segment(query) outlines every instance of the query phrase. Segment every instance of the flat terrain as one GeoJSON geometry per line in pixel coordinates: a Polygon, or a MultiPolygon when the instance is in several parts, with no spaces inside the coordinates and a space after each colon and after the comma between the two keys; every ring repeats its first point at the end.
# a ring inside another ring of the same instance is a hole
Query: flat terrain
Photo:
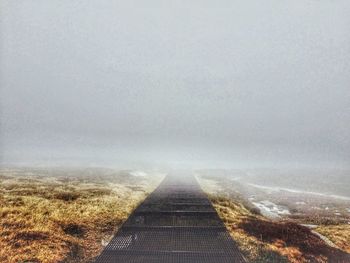
{"type": "MultiPolygon", "coordinates": [[[[157,187],[165,175],[151,171],[147,172],[96,168],[78,169],[66,168],[0,168],[0,262],[44,262],[92,262],[108,243],[121,225],[138,205],[157,187]]],[[[319,191],[309,185],[305,186],[307,180],[313,182],[318,177],[303,178],[300,187],[287,176],[286,182],[281,175],[272,180],[260,174],[244,174],[210,170],[197,172],[196,177],[202,188],[208,195],[220,217],[246,258],[251,262],[350,262],[350,203],[344,190],[347,186],[346,174],[339,174],[334,185],[329,177],[323,178],[318,186],[319,191]],[[338,189],[335,184],[344,184],[338,189]],[[326,185],[330,186],[326,192],[326,185]]]]}
{"type": "Polygon", "coordinates": [[[208,198],[199,186],[191,172],[186,173],[178,171],[168,175],[162,182],[131,215],[95,262],[98,263],[133,262],[146,263],[209,263],[246,262],[208,198]]]}
{"type": "Polygon", "coordinates": [[[109,169],[65,169],[61,168],[51,169],[40,168],[36,169],[32,168],[1,168],[0,176],[0,262],[91,262],[93,258],[97,256],[119,227],[127,218],[132,211],[161,181],[163,175],[154,173],[150,174],[134,171],[117,171],[109,169]]]}
{"type": "Polygon", "coordinates": [[[247,258],[252,262],[350,262],[350,215],[347,210],[350,204],[346,198],[338,198],[296,191],[274,191],[269,187],[256,187],[233,176],[229,173],[220,171],[202,171],[197,173],[197,179],[204,190],[209,194],[216,209],[247,258]]]}

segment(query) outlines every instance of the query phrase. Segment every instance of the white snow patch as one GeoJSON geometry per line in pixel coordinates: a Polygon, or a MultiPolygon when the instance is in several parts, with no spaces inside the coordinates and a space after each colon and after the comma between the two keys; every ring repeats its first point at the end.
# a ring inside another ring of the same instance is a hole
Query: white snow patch
{"type": "Polygon", "coordinates": [[[256,207],[260,209],[261,214],[267,217],[272,218],[280,218],[281,215],[290,215],[288,208],[283,206],[277,205],[274,203],[270,201],[266,200],[258,202],[252,202],[256,207]]]}
{"type": "Polygon", "coordinates": [[[287,192],[294,193],[299,194],[297,193],[303,194],[307,194],[314,195],[331,198],[343,200],[350,200],[350,197],[337,195],[330,194],[326,194],[315,192],[298,190],[294,189],[279,187],[272,187],[260,185],[249,183],[248,185],[252,186],[256,188],[262,189],[268,192],[268,193],[284,191],[287,192]]]}
{"type": "Polygon", "coordinates": [[[311,230],[312,233],[316,235],[321,239],[328,245],[332,247],[338,248],[333,242],[326,237],[319,233],[313,230],[311,230]]]}
{"type": "Polygon", "coordinates": [[[148,175],[146,172],[140,171],[134,171],[130,172],[130,175],[138,177],[144,177],[148,175]]]}
{"type": "Polygon", "coordinates": [[[318,225],[312,224],[300,224],[303,226],[307,227],[311,229],[313,229],[317,227],[318,227],[318,225]]]}

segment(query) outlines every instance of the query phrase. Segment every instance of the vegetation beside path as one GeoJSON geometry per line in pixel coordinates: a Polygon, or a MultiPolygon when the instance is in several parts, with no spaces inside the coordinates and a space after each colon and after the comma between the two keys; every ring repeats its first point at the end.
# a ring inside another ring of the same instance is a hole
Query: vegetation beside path
{"type": "Polygon", "coordinates": [[[350,262],[349,247],[350,228],[345,225],[333,226],[319,226],[316,230],[323,234],[339,246],[337,248],[330,246],[323,240],[312,232],[309,228],[288,220],[270,220],[261,215],[258,210],[236,192],[230,191],[227,182],[218,180],[216,177],[212,178],[197,176],[198,181],[203,189],[208,195],[219,215],[224,222],[231,235],[249,262],[291,262],[295,263],[306,262],[350,262]]]}
{"type": "Polygon", "coordinates": [[[8,263],[19,262],[40,262],[44,263],[63,262],[91,262],[101,251],[119,227],[133,210],[160,182],[162,176],[133,176],[127,171],[116,171],[108,169],[46,169],[23,168],[19,169],[1,169],[0,177],[0,262],[8,263]]]}

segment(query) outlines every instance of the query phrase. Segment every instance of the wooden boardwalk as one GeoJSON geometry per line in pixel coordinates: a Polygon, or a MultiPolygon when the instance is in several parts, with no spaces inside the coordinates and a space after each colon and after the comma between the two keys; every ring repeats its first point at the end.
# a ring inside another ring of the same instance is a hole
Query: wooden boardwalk
{"type": "Polygon", "coordinates": [[[168,175],[154,192],[133,212],[101,254],[96,260],[96,263],[190,263],[221,263],[246,262],[207,197],[201,189],[193,175],[189,174],[180,175],[168,175]]]}

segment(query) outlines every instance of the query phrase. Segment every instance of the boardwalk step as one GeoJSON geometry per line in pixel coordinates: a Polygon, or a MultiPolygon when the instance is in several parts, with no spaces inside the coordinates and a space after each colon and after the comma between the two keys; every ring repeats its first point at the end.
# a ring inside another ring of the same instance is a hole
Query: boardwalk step
{"type": "Polygon", "coordinates": [[[97,263],[221,263],[246,262],[209,200],[201,189],[193,176],[188,175],[185,177],[167,176],[158,188],[135,210],[96,260],[97,263]]]}

